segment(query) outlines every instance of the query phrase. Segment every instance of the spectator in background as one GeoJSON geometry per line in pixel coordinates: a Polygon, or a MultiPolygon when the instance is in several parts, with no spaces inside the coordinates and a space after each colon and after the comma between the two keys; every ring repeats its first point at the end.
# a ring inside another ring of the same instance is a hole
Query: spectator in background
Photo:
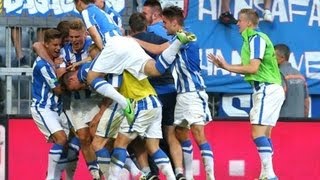
{"type": "Polygon", "coordinates": [[[288,62],[290,54],[290,50],[288,46],[284,44],[276,44],[275,47],[276,55],[280,70],[282,78],[282,84],[284,88],[285,92],[286,98],[282,106],[280,113],[280,117],[288,117],[297,118],[308,117],[309,111],[309,99],[308,90],[305,78],[298,70],[292,67],[291,63],[288,62]]]}
{"type": "Polygon", "coordinates": [[[253,106],[250,112],[250,120],[252,137],[257,149],[261,162],[261,170],[259,179],[277,180],[278,179],[273,169],[272,154],[273,156],[273,147],[271,137],[271,133],[273,128],[276,124],[279,117],[281,107],[285,98],[284,91],[281,85],[281,77],[276,58],[272,42],[267,35],[257,30],[259,21],[259,17],[256,11],[252,9],[242,9],[239,13],[239,19],[237,24],[243,40],[243,43],[241,53],[241,64],[229,64],[223,57],[214,55],[210,53],[208,56],[209,61],[213,62],[216,66],[227,70],[236,73],[244,74],[244,79],[252,86],[253,92],[252,96],[253,102],[253,106]]]}
{"type": "Polygon", "coordinates": [[[11,27],[11,37],[13,45],[15,49],[15,53],[16,55],[15,59],[17,60],[18,66],[25,65],[27,65],[27,61],[22,50],[22,28],[20,27],[11,27]]]}
{"type": "Polygon", "coordinates": [[[221,3],[222,1],[221,9],[221,13],[219,17],[219,21],[224,24],[226,25],[233,24],[237,24],[237,20],[234,17],[232,13],[231,15],[230,8],[230,0],[222,0],[221,3]]]}
{"type": "Polygon", "coordinates": [[[273,17],[271,12],[271,8],[272,0],[264,0],[264,6],[263,19],[266,21],[271,22],[273,21],[273,17]]]}
{"type": "MultiPolygon", "coordinates": [[[[219,21],[224,24],[226,25],[233,24],[237,24],[237,20],[234,17],[232,13],[231,15],[230,8],[230,0],[222,0],[221,9],[221,14],[219,17],[219,21]]],[[[266,21],[271,22],[273,21],[273,17],[271,11],[271,5],[272,1],[270,0],[264,0],[264,6],[263,19],[266,21]]]]}

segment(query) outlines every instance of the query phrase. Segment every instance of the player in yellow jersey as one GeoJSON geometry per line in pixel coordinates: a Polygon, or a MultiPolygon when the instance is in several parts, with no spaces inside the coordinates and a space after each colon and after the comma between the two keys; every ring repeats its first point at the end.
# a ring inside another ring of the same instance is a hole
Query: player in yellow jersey
{"type": "MultiPolygon", "coordinates": [[[[117,179],[121,169],[126,161],[127,157],[126,149],[129,143],[138,136],[146,138],[146,149],[148,153],[154,160],[161,171],[169,179],[175,178],[169,159],[163,151],[159,147],[159,139],[162,138],[161,122],[162,114],[162,109],[161,104],[156,95],[155,91],[146,77],[140,81],[127,71],[124,71],[122,78],[115,75],[108,75],[113,78],[107,82],[115,86],[115,82],[119,82],[123,79],[119,90],[120,94],[135,101],[135,116],[132,122],[128,121],[122,121],[123,119],[121,107],[115,102],[111,105],[109,107],[103,115],[98,125],[96,134],[93,141],[93,148],[95,149],[98,163],[104,165],[100,166],[101,170],[105,172],[108,167],[106,166],[110,161],[110,154],[104,146],[106,143],[108,138],[113,137],[117,132],[119,124],[122,120],[118,135],[115,141],[114,146],[109,173],[104,173],[110,179],[117,179]]],[[[80,67],[78,71],[73,73],[73,76],[69,76],[66,80],[67,89],[76,90],[81,87],[86,83],[86,79],[88,68],[80,67]]]]}
{"type": "MultiPolygon", "coordinates": [[[[155,91],[147,79],[139,80],[132,76],[129,72],[125,71],[123,74],[122,81],[119,91],[122,95],[135,101],[135,117],[131,125],[128,121],[122,121],[124,117],[121,109],[117,103],[111,104],[102,117],[97,128],[97,131],[93,141],[93,147],[96,152],[97,160],[99,164],[106,164],[111,163],[108,173],[103,173],[110,179],[117,179],[125,163],[127,155],[126,149],[129,143],[138,136],[146,138],[146,148],[148,153],[153,159],[163,174],[165,174],[168,179],[175,178],[169,159],[163,151],[159,147],[159,139],[162,138],[161,123],[162,111],[161,104],[156,95],[155,91]],[[107,142],[107,138],[117,135],[117,137],[114,143],[113,153],[111,157],[111,162],[108,160],[110,156],[108,152],[103,146],[107,142]],[[118,127],[121,122],[118,134],[117,134],[118,127]]],[[[81,72],[83,68],[80,67],[78,71],[74,72],[70,72],[74,75],[68,75],[64,76],[66,81],[66,87],[71,90],[75,90],[83,86],[84,81],[77,78],[81,77],[81,72]]],[[[112,78],[119,82],[119,78],[113,76],[112,78]]],[[[102,172],[107,170],[100,166],[102,172]]],[[[115,84],[111,80],[111,84],[115,84]]]]}

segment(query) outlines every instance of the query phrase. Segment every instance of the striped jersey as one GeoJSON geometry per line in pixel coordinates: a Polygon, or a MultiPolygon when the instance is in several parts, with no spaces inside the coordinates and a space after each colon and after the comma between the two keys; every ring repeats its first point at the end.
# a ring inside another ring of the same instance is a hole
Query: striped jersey
{"type": "Polygon", "coordinates": [[[105,3],[104,1],[104,10],[112,19],[119,28],[122,28],[122,20],[121,15],[112,7],[114,6],[107,5],[106,1],[105,3]]]}
{"type": "Polygon", "coordinates": [[[88,29],[93,26],[95,26],[100,35],[103,42],[106,43],[109,38],[113,36],[121,35],[121,31],[120,29],[111,17],[105,12],[93,4],[89,4],[87,8],[81,12],[81,15],[85,24],[87,29],[88,29]]]}
{"type": "Polygon", "coordinates": [[[53,89],[57,87],[58,86],[58,82],[57,77],[54,70],[50,64],[46,61],[43,59],[39,57],[38,56],[33,66],[32,88],[32,107],[47,108],[48,108],[53,111],[60,112],[61,108],[61,102],[60,97],[56,95],[53,93],[53,89]]]}
{"type": "MultiPolygon", "coordinates": [[[[181,47],[178,53],[174,62],[173,63],[174,66],[173,71],[173,77],[175,81],[175,86],[178,94],[179,93],[180,93],[205,90],[206,87],[203,79],[201,75],[200,61],[199,54],[199,47],[196,43],[192,42],[182,46],[181,47]]],[[[163,55],[158,58],[163,59],[163,55]]],[[[160,60],[161,62],[165,62],[165,60],[160,60]]],[[[176,38],[172,39],[175,40],[176,38]]],[[[163,65],[166,66],[168,65],[163,65]]]]}
{"type": "MultiPolygon", "coordinates": [[[[72,47],[72,45],[73,44],[69,43],[65,45],[64,45],[60,52],[62,57],[63,57],[65,65],[67,65],[77,62],[82,61],[80,60],[87,58],[89,55],[89,51],[88,53],[89,48],[92,43],[92,39],[89,37],[87,37],[85,41],[84,46],[80,52],[75,52],[72,47]]],[[[63,66],[65,67],[67,66],[63,66]]]]}
{"type": "MultiPolygon", "coordinates": [[[[87,83],[87,76],[91,66],[92,62],[88,62],[80,66],[78,70],[77,76],[80,82],[83,83],[87,83]]],[[[117,88],[121,86],[122,80],[122,75],[118,75],[108,74],[105,78],[113,87],[117,88]]]]}

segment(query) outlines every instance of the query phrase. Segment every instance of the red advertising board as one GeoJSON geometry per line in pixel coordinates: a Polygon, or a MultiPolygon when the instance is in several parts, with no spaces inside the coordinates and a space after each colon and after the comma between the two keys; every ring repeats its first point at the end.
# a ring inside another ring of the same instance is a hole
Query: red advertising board
{"type": "MultiPolygon", "coordinates": [[[[296,180],[300,179],[315,180],[320,179],[320,122],[279,122],[273,133],[273,143],[275,148],[274,159],[274,165],[275,171],[281,180],[296,180]]],[[[217,180],[252,180],[258,177],[260,169],[259,157],[251,139],[249,122],[245,121],[217,121],[210,124],[206,127],[206,134],[214,152],[215,174],[217,180]]],[[[41,180],[45,179],[47,163],[47,154],[51,144],[46,143],[45,139],[31,119],[9,119],[9,136],[8,140],[9,144],[8,152],[8,176],[9,180],[31,179],[36,180],[41,180]]],[[[198,148],[194,143],[194,155],[195,161],[194,163],[195,179],[205,179],[203,167],[202,167],[198,148]]],[[[82,157],[76,172],[75,180],[85,180],[90,179],[90,177],[82,157]]]]}

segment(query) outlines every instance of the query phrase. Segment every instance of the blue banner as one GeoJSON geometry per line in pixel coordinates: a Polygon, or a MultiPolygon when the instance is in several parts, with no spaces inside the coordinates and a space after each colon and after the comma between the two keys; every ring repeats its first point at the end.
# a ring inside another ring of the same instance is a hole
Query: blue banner
{"type": "MultiPolygon", "coordinates": [[[[306,0],[277,0],[273,2],[271,10],[275,20],[272,23],[266,22],[261,18],[259,25],[260,30],[268,35],[274,44],[280,43],[284,43],[288,45],[292,52],[289,60],[296,69],[306,76],[310,94],[320,94],[320,33],[319,29],[320,23],[320,1],[306,0]]],[[[202,67],[207,87],[207,92],[242,93],[250,93],[252,88],[244,81],[241,75],[229,72],[216,67],[207,61],[206,55],[211,52],[223,56],[229,63],[236,64],[240,64],[240,52],[242,41],[237,25],[226,26],[218,22],[220,13],[221,1],[215,0],[199,0],[195,1],[189,1],[189,4],[186,21],[186,27],[189,27],[198,37],[198,41],[201,48],[200,53],[202,61],[202,67]]],[[[239,11],[243,8],[255,8],[262,18],[263,6],[263,0],[237,0],[231,2],[231,12],[237,19],[239,11]]]]}

